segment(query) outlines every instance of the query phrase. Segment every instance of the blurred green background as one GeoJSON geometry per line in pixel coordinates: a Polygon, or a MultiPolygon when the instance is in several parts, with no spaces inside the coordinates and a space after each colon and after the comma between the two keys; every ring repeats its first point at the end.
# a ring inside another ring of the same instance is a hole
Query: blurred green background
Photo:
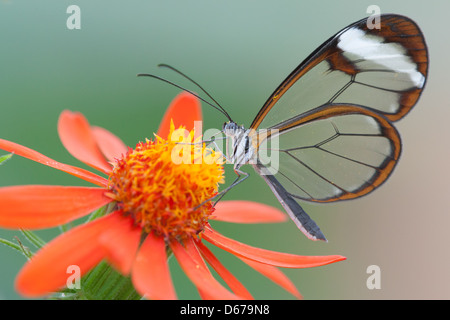
{"type": "MultiPolygon", "coordinates": [[[[346,261],[314,269],[284,270],[306,299],[450,299],[450,255],[447,234],[450,221],[450,158],[449,137],[450,100],[448,94],[449,51],[447,16],[450,2],[413,0],[383,1],[180,1],[26,1],[0,0],[0,137],[25,145],[61,162],[88,168],[71,157],[61,144],[57,135],[56,124],[60,112],[65,109],[81,111],[93,125],[105,127],[119,136],[130,146],[152,135],[157,128],[166,107],[179,91],[153,79],[136,77],[137,73],[154,73],[194,89],[174,73],[155,67],[159,63],[167,63],[179,68],[202,84],[225,107],[235,121],[248,126],[264,101],[285,77],[311,52],[325,40],[347,25],[368,15],[365,11],[369,5],[377,4],[383,13],[396,13],[408,16],[418,23],[426,37],[431,60],[427,87],[415,109],[397,125],[403,140],[402,158],[393,175],[384,186],[365,198],[343,203],[323,205],[304,204],[305,209],[321,227],[330,243],[318,243],[307,240],[291,221],[282,224],[246,225],[216,223],[215,227],[227,236],[258,247],[292,253],[310,255],[340,254],[348,257],[346,261]],[[81,7],[81,30],[68,30],[66,8],[73,3],[81,7]],[[366,268],[377,264],[381,270],[381,290],[368,290],[366,268]]],[[[0,186],[28,184],[89,185],[76,178],[16,156],[0,169],[0,186]]],[[[293,297],[227,253],[214,249],[221,260],[249,289],[257,299],[289,299],[293,297]]],[[[14,290],[14,278],[25,261],[22,255],[0,245],[0,299],[21,299],[14,290]]],[[[230,192],[226,198],[253,200],[282,208],[264,182],[248,167],[251,179],[230,192]]],[[[198,298],[196,290],[171,258],[171,266],[178,296],[183,299],[198,298]]],[[[204,105],[204,128],[219,128],[226,119],[214,109],[204,105]]],[[[0,230],[0,237],[13,241],[15,236],[24,237],[16,230],[0,230]]],[[[48,240],[58,234],[58,230],[38,232],[48,240]]],[[[233,172],[228,170],[228,184],[235,178],[233,172]]]]}

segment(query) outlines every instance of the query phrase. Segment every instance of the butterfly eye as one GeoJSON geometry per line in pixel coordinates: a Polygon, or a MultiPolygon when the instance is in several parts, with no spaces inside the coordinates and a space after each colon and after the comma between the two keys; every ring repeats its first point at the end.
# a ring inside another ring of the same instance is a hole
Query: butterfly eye
{"type": "Polygon", "coordinates": [[[224,133],[227,129],[228,124],[229,126],[229,122],[227,122],[223,124],[222,131],[224,131],[224,133]]]}
{"type": "Polygon", "coordinates": [[[223,132],[224,130],[225,135],[230,136],[234,136],[236,134],[236,130],[239,128],[237,124],[233,122],[226,122],[228,123],[224,123],[223,128],[223,132]]]}

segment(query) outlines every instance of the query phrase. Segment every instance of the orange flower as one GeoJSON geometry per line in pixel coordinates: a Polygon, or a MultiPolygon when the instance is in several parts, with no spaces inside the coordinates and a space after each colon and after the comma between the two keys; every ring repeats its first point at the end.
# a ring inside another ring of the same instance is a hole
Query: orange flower
{"type": "MultiPolygon", "coordinates": [[[[108,179],[85,170],[55,161],[35,151],[12,142],[0,139],[0,148],[73,175],[99,186],[95,187],[46,186],[42,185],[0,187],[0,226],[6,228],[38,229],[57,226],[84,216],[109,203],[113,211],[99,218],[71,229],[48,243],[27,262],[16,279],[16,288],[22,295],[30,297],[41,296],[63,288],[68,278],[67,266],[77,265],[83,275],[105,259],[124,275],[130,275],[134,286],[139,293],[150,299],[175,299],[176,295],[167,264],[167,248],[171,249],[181,267],[200,292],[202,298],[215,299],[251,298],[250,293],[219,261],[204,244],[204,240],[233,254],[296,296],[301,296],[291,282],[277,267],[294,268],[304,268],[324,265],[346,259],[339,255],[321,256],[304,256],[270,251],[249,246],[223,236],[212,228],[208,221],[217,220],[240,223],[280,222],[285,220],[285,215],[278,210],[262,204],[245,201],[222,201],[214,209],[210,202],[203,203],[217,193],[219,183],[223,182],[223,169],[221,163],[174,164],[170,156],[178,144],[170,139],[175,127],[192,124],[202,118],[200,104],[196,98],[183,92],[174,100],[166,113],[154,141],[147,140],[138,144],[134,150],[127,148],[121,140],[105,129],[90,126],[82,114],[64,111],[59,118],[58,130],[62,143],[73,156],[92,167],[107,175],[108,179]],[[222,277],[232,291],[227,290],[211,274],[205,261],[222,277]]],[[[182,139],[193,142],[193,131],[182,139]]]]}

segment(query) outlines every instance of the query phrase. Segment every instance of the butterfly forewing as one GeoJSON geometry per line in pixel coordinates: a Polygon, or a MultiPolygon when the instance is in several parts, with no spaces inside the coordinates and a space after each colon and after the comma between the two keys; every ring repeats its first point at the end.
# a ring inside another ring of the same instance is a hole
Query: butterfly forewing
{"type": "Polygon", "coordinates": [[[325,104],[334,103],[341,103],[361,105],[383,114],[393,121],[397,120],[406,114],[416,103],[425,84],[428,65],[427,49],[421,32],[415,23],[406,17],[395,15],[382,15],[380,19],[380,29],[368,29],[366,23],[367,19],[363,19],[347,27],[328,40],[317,49],[288,76],[268,99],[252,123],[251,128],[270,128],[297,115],[325,104]]]}

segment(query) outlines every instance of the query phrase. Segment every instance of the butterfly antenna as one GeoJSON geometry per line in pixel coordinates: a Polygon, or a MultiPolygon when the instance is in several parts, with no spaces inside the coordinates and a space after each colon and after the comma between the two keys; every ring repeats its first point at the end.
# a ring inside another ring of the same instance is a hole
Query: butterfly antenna
{"type": "Polygon", "coordinates": [[[144,76],[154,78],[167,83],[171,85],[189,93],[211,106],[217,110],[222,113],[231,121],[231,119],[227,113],[223,110],[217,106],[204,99],[195,93],[176,84],[168,80],[155,75],[149,74],[137,74],[138,77],[142,77],[144,76]]]}
{"type": "Polygon", "coordinates": [[[164,67],[170,69],[175,72],[182,76],[193,83],[195,85],[207,95],[222,111],[225,116],[231,121],[232,121],[231,117],[229,115],[223,107],[206,91],[201,85],[191,78],[179,70],[169,65],[165,64],[159,64],[158,67],[164,67]]]}

